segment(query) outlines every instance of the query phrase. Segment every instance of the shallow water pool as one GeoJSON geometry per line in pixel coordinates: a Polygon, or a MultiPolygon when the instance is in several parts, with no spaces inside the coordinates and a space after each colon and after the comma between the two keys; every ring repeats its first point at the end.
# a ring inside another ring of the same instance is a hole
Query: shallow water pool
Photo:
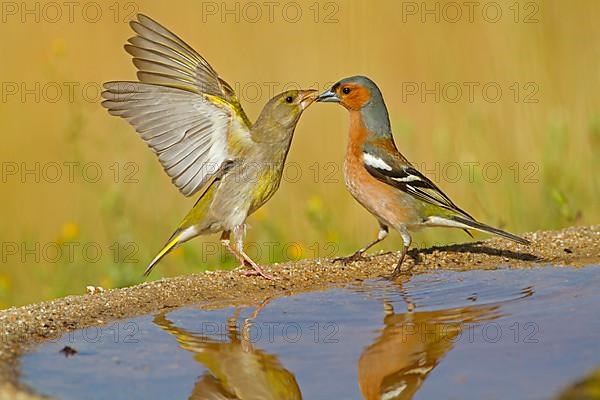
{"type": "Polygon", "coordinates": [[[554,268],[481,270],[466,272],[438,272],[418,275],[395,282],[376,280],[357,283],[344,288],[271,299],[254,306],[205,310],[199,306],[176,309],[70,333],[25,355],[22,360],[22,381],[39,393],[66,399],[301,399],[542,399],[556,396],[569,385],[600,366],[600,266],[583,268],[554,268]]]}

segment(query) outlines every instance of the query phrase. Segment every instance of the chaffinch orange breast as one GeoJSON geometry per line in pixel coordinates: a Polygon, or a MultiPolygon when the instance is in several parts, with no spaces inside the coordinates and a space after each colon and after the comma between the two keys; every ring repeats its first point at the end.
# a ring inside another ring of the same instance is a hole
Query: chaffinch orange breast
{"type": "Polygon", "coordinates": [[[378,238],[343,260],[349,261],[358,259],[370,248],[384,239],[388,233],[389,226],[401,233],[404,247],[392,276],[396,278],[401,272],[401,266],[412,240],[409,231],[428,226],[461,228],[469,234],[468,228],[498,235],[524,245],[529,244],[527,240],[512,234],[476,221],[473,217],[458,207],[430,180],[421,173],[398,151],[393,138],[388,111],[379,88],[372,80],[363,76],[355,76],[341,80],[319,96],[316,101],[339,103],[349,111],[350,117],[349,140],[344,165],[344,174],[346,186],[355,199],[378,219],[380,227],[378,238]]]}

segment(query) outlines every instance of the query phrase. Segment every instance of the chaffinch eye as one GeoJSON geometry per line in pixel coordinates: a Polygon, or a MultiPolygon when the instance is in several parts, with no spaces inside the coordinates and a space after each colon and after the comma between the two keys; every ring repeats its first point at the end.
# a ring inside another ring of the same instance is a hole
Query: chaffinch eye
{"type": "Polygon", "coordinates": [[[292,96],[288,96],[286,99],[287,104],[288,103],[292,103],[293,102],[293,98],[292,96]]]}
{"type": "Polygon", "coordinates": [[[348,87],[344,87],[342,90],[343,93],[345,94],[349,94],[351,91],[352,90],[348,87]]]}

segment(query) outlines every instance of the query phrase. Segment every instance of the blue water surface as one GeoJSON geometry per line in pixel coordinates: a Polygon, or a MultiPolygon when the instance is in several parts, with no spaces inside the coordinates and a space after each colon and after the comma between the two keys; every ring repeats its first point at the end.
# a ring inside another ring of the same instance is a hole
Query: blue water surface
{"type": "Polygon", "coordinates": [[[70,333],[56,341],[43,345],[22,358],[22,381],[39,393],[63,399],[301,399],[507,399],[545,399],[553,396],[600,365],[600,266],[582,268],[551,267],[528,269],[505,269],[421,274],[399,281],[375,280],[324,291],[271,299],[251,306],[214,309],[198,306],[176,309],[70,333]],[[61,351],[67,345],[78,352],[68,358],[61,351]]]}

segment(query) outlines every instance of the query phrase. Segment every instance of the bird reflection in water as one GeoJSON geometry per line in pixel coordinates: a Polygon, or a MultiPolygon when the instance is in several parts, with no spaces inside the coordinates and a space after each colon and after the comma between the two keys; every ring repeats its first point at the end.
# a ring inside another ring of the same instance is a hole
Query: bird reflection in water
{"type": "Polygon", "coordinates": [[[250,338],[250,326],[266,302],[255,309],[251,317],[245,320],[240,330],[236,324],[242,308],[237,308],[232,316],[228,320],[228,331],[227,340],[220,340],[177,327],[162,313],[155,316],[154,323],[176,337],[182,348],[193,353],[196,361],[209,371],[199,377],[189,398],[193,400],[224,399],[230,400],[237,399],[244,400],[257,399],[301,399],[302,395],[294,375],[283,366],[275,356],[255,347],[250,338]]]}
{"type": "Polygon", "coordinates": [[[499,305],[473,306],[423,312],[415,311],[416,306],[398,282],[401,296],[406,304],[407,311],[399,314],[389,300],[384,300],[384,326],[372,344],[365,348],[358,361],[358,381],[363,397],[368,400],[375,399],[411,399],[421,386],[429,374],[453,347],[467,325],[492,320],[500,316],[499,305]]]}
{"type": "MultiPolygon", "coordinates": [[[[460,299],[442,297],[443,302],[432,302],[430,298],[442,295],[429,292],[424,300],[421,292],[414,293],[405,285],[410,278],[403,282],[399,280],[383,289],[367,285],[359,285],[351,290],[383,306],[383,323],[372,343],[364,347],[358,360],[358,385],[365,399],[411,399],[420,388],[429,374],[457,344],[459,340],[471,340],[476,324],[484,324],[503,316],[502,308],[508,302],[519,301],[534,294],[533,287],[526,287],[500,301],[495,297],[494,303],[478,304],[480,293],[459,294],[460,299]],[[448,301],[469,306],[423,311],[423,304],[443,304],[448,301]]],[[[182,348],[193,353],[196,361],[208,370],[199,377],[189,399],[301,399],[302,395],[295,376],[279,362],[278,356],[257,348],[250,335],[252,323],[266,303],[254,308],[253,314],[239,327],[237,323],[243,308],[237,308],[228,321],[227,334],[220,336],[191,332],[176,326],[162,314],[155,316],[154,323],[176,337],[182,348]]],[[[309,348],[303,353],[306,360],[319,358],[321,349],[315,346],[309,348]]],[[[323,371],[314,369],[303,372],[305,379],[309,376],[316,380],[325,380],[323,371]]],[[[370,328],[358,323],[357,327],[348,326],[347,334],[361,333],[370,328]]],[[[343,345],[338,351],[348,351],[343,345]]],[[[307,397],[310,389],[305,388],[307,397]]]]}

